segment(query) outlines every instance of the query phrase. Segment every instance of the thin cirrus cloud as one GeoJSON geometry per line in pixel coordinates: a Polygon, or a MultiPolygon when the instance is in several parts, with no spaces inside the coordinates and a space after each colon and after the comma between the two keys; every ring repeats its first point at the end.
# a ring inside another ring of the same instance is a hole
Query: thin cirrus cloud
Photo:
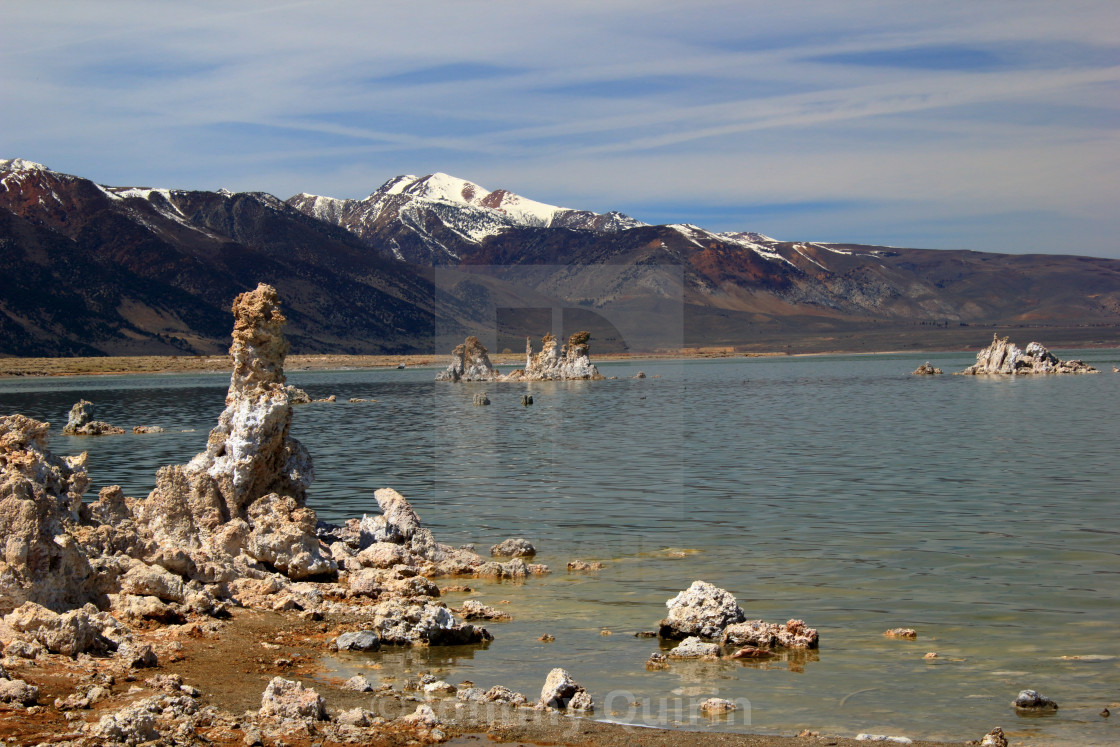
{"type": "Polygon", "coordinates": [[[708,0],[686,5],[657,1],[468,4],[435,0],[422,6],[333,1],[252,3],[233,9],[217,1],[186,5],[107,0],[73,6],[65,17],[37,3],[8,7],[0,95],[20,105],[0,108],[1,157],[25,157],[108,183],[265,190],[285,197],[298,191],[362,197],[396,174],[442,171],[548,202],[601,211],[617,208],[649,222],[692,222],[719,230],[755,230],[779,237],[1017,251],[1056,251],[1119,256],[1120,219],[1113,208],[1120,187],[1117,127],[1120,111],[1120,36],[1112,3],[1081,0],[1062,5],[1021,0],[929,7],[874,0],[773,3],[708,0]]]}

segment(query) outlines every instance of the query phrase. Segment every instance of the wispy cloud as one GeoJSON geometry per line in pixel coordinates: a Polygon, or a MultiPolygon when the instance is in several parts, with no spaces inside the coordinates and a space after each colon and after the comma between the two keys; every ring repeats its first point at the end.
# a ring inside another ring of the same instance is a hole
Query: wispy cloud
{"type": "Polygon", "coordinates": [[[1120,256],[1120,220],[1112,207],[1120,191],[1117,124],[1120,120],[1120,35],[1113,2],[1045,3],[1021,0],[923,6],[878,0],[771,3],[714,0],[685,4],[657,0],[609,2],[372,4],[348,0],[230,5],[214,1],[186,4],[107,0],[58,8],[26,3],[5,6],[5,43],[0,50],[0,138],[5,156],[23,156],[107,182],[271,190],[283,197],[303,190],[343,196],[365,195],[394,174],[444,171],[543,200],[587,209],[624,209],[647,221],[669,216],[722,229],[751,229],[778,236],[1023,251],[1067,251],[1120,256]]]}

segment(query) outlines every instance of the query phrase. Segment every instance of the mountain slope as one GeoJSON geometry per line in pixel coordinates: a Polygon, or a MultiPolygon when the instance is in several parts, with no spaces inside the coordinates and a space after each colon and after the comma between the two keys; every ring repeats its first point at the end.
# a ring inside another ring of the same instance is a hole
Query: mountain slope
{"type": "Polygon", "coordinates": [[[35,163],[0,161],[0,224],[7,268],[27,287],[4,286],[0,351],[10,354],[66,354],[95,351],[108,354],[210,353],[227,347],[229,305],[235,295],[263,280],[276,286],[284,298],[293,350],[321,352],[403,352],[429,349],[436,319],[431,281],[415,268],[375,253],[346,231],[305,216],[270,195],[101,187],[86,179],[53,172],[35,163]]]}

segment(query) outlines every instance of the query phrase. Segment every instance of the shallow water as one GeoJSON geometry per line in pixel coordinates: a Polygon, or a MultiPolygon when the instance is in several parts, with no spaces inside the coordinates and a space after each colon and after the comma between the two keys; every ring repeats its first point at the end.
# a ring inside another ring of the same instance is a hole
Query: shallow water
{"type": "MultiPolygon", "coordinates": [[[[1034,378],[908,377],[925,358],[949,372],[972,363],[970,354],[897,355],[603,364],[601,370],[618,381],[488,385],[435,385],[431,369],[289,373],[289,379],[315,397],[337,394],[340,402],[299,407],[292,431],[314,455],[317,477],[308,501],[326,521],[375,512],[374,489],[391,485],[409,498],[440,541],[486,547],[510,535],[530,538],[555,573],[523,584],[475,584],[475,593],[449,595],[450,605],[470,596],[510,610],[516,621],[488,625],[497,638],[487,648],[400,650],[340,660],[340,667],[398,679],[403,670],[436,669],[450,681],[501,684],[535,697],[550,667],[563,666],[596,697],[596,718],[764,733],[795,733],[804,728],[843,734],[862,732],[960,740],[977,738],[997,724],[1027,744],[1120,744],[1120,725],[1096,714],[1120,698],[1118,611],[1120,572],[1116,448],[1120,411],[1115,351],[1081,351],[1102,375],[1034,378]],[[732,591],[751,618],[779,621],[798,616],[821,631],[820,652],[768,663],[692,663],[647,673],[643,662],[659,643],[632,634],[655,628],[667,600],[698,577],[732,591]],[[1022,688],[1036,688],[1062,705],[1051,717],[1018,717],[1008,704],[1022,688]],[[715,694],[749,706],[723,721],[691,717],[689,705],[715,694]],[[594,574],[567,574],[563,567],[572,558],[603,561],[607,568],[594,574]],[[886,639],[881,632],[901,625],[919,630],[917,642],[886,639]],[[471,406],[477,391],[489,393],[491,407],[471,406]],[[526,391],[536,398],[531,408],[518,404],[526,391]],[[349,397],[374,398],[376,403],[346,404],[349,397]],[[545,631],[557,636],[553,644],[536,640],[545,631]],[[628,379],[640,368],[651,378],[628,379]]],[[[222,405],[228,376],[195,375],[0,381],[0,409],[52,421],[55,453],[89,451],[94,487],[120,483],[128,495],[146,495],[159,465],[184,462],[201,449],[222,405]],[[96,417],[121,426],[161,424],[166,434],[72,439],[59,435],[68,408],[82,396],[96,403],[96,417]]]]}

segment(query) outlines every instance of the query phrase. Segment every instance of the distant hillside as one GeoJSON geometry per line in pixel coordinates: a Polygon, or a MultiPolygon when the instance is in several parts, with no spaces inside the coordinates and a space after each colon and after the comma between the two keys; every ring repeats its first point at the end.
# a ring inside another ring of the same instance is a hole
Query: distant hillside
{"type": "Polygon", "coordinates": [[[495,349],[523,350],[525,335],[591,329],[593,351],[692,347],[803,351],[953,348],[987,345],[993,329],[1057,346],[1120,343],[1120,261],[1057,255],[1012,255],[779,241],[757,233],[716,233],[691,225],[647,225],[619,213],[601,214],[552,206],[441,174],[395,177],[362,201],[301,194],[282,202],[273,195],[104,186],[19,159],[0,162],[0,256],[6,271],[0,298],[0,356],[216,353],[228,347],[228,308],[233,296],[263,280],[278,287],[290,320],[289,335],[296,353],[440,352],[471,332],[495,349]]]}

